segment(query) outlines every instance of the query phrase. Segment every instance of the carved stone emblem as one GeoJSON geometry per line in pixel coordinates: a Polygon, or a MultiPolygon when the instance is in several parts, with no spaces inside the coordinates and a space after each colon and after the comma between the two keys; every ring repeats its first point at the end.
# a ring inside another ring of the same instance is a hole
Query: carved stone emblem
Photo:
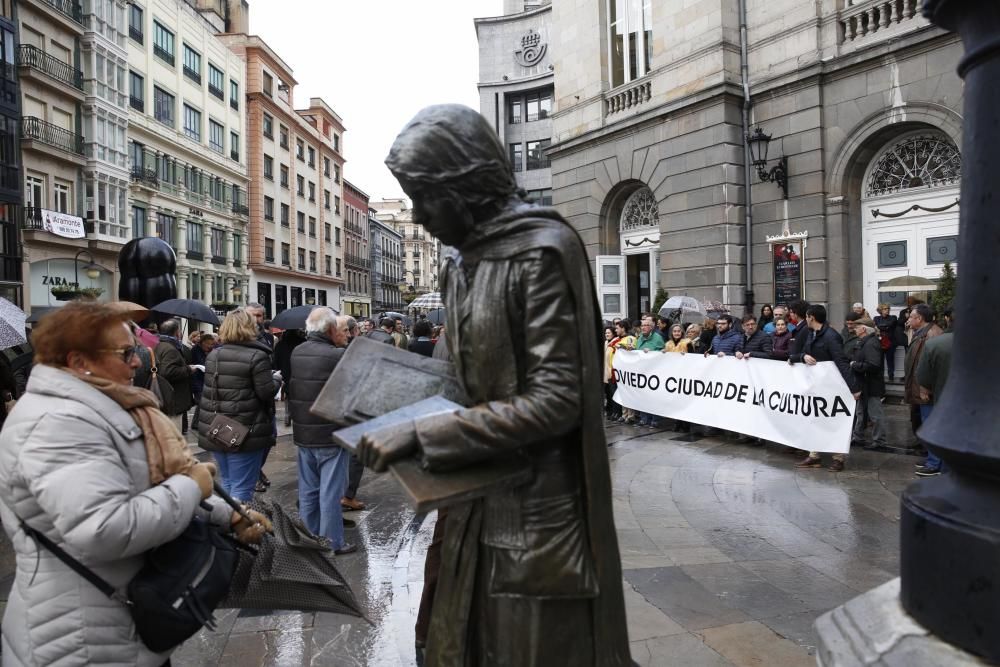
{"type": "Polygon", "coordinates": [[[547,44],[543,43],[539,34],[530,28],[529,30],[521,39],[521,48],[515,51],[515,59],[518,64],[525,67],[532,67],[538,64],[543,58],[547,48],[547,44]]]}

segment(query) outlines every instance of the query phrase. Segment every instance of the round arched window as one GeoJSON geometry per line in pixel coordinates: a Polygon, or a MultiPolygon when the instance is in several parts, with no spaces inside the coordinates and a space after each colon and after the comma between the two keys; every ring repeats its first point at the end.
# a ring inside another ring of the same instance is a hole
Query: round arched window
{"type": "Polygon", "coordinates": [[[658,215],[658,205],[652,191],[647,187],[643,186],[637,190],[629,197],[624,206],[620,221],[620,231],[626,231],[647,227],[658,228],[659,224],[658,215]]]}
{"type": "Polygon", "coordinates": [[[910,135],[895,142],[886,148],[874,163],[866,185],[866,198],[893,194],[910,189],[958,185],[961,176],[962,160],[959,150],[948,137],[940,133],[922,133],[910,135]]]}

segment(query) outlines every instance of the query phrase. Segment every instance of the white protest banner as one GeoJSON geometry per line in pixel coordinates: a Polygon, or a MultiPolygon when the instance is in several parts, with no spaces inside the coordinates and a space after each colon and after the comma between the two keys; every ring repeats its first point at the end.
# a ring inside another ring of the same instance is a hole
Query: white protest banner
{"type": "Polygon", "coordinates": [[[613,363],[617,389],[614,400],[623,406],[644,412],[733,431],[792,446],[823,452],[848,453],[856,402],[834,363],[825,361],[812,366],[761,359],[739,360],[732,356],[718,357],[704,355],[617,350],[613,363]]]}
{"type": "Polygon", "coordinates": [[[41,214],[43,218],[43,229],[48,232],[66,238],[83,238],[86,236],[83,218],[63,213],[42,209],[41,214]]]}

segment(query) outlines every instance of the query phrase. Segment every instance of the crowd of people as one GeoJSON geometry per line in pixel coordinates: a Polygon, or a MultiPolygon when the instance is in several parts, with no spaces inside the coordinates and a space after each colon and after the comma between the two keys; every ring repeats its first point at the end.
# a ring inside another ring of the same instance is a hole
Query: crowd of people
{"type": "MultiPolygon", "coordinates": [[[[862,303],[854,303],[839,332],[831,326],[825,306],[798,300],[785,306],[764,304],[758,316],[750,312],[738,319],[728,314],[689,323],[673,322],[669,318],[645,314],[636,322],[618,318],[605,324],[605,414],[610,422],[642,427],[659,428],[662,415],[639,412],[617,404],[613,399],[616,389],[612,363],[617,350],[732,356],[741,360],[762,359],[811,365],[824,361],[834,362],[857,402],[851,445],[870,450],[885,450],[889,445],[885,413],[886,383],[896,381],[896,349],[904,347],[903,401],[910,407],[911,425],[914,433],[929,416],[936,396],[942,391],[950,362],[951,331],[955,321],[950,307],[935,315],[926,303],[911,297],[899,315],[892,315],[889,304],[879,303],[876,318],[872,318],[862,303]]],[[[917,466],[917,476],[932,476],[942,473],[942,462],[931,451],[917,466]]],[[[800,468],[822,468],[821,455],[802,442],[805,457],[795,465],[800,468]]],[[[846,454],[834,454],[829,470],[837,472],[844,470],[846,454]]],[[[691,424],[675,419],[674,430],[691,431],[691,424]]],[[[740,435],[740,441],[761,445],[761,440],[740,435]]]]}

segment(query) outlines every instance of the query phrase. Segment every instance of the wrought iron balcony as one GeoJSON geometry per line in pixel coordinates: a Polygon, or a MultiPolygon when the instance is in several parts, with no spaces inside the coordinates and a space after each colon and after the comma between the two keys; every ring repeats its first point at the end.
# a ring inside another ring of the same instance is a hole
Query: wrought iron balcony
{"type": "Polygon", "coordinates": [[[130,106],[135,109],[141,112],[144,112],[144,99],[137,97],[133,95],[130,95],[129,100],[130,106]]]}
{"type": "Polygon", "coordinates": [[[184,75],[195,83],[200,84],[201,82],[201,73],[191,68],[184,64],[183,71],[184,75]]]}
{"type": "Polygon", "coordinates": [[[47,4],[59,12],[82,25],[82,11],[80,2],[77,0],[43,0],[44,4],[47,4]]]}
{"type": "Polygon", "coordinates": [[[37,70],[55,79],[83,91],[83,72],[75,68],[70,64],[60,60],[31,45],[23,44],[19,48],[17,64],[37,70]]]}
{"type": "Polygon", "coordinates": [[[39,207],[32,207],[26,206],[22,208],[23,214],[21,228],[25,230],[40,230],[44,229],[44,225],[42,213],[42,209],[39,207]]]}
{"type": "Polygon", "coordinates": [[[144,168],[140,166],[133,166],[131,170],[131,180],[134,181],[147,184],[154,187],[158,186],[159,182],[159,177],[155,169],[144,168]]]}
{"type": "Polygon", "coordinates": [[[140,44],[144,44],[144,35],[140,28],[130,25],[129,28],[129,36],[135,41],[140,44]]]}
{"type": "Polygon", "coordinates": [[[169,52],[158,44],[154,44],[154,49],[153,47],[154,55],[156,56],[170,65],[174,66],[175,62],[174,58],[174,54],[169,52]]]}
{"type": "Polygon", "coordinates": [[[21,119],[21,135],[24,140],[36,140],[64,151],[83,155],[83,137],[80,135],[35,117],[26,116],[21,119]]]}
{"type": "Polygon", "coordinates": [[[198,251],[188,250],[186,253],[187,259],[192,260],[203,260],[204,256],[202,252],[198,251]]]}
{"type": "Polygon", "coordinates": [[[212,264],[221,265],[225,265],[226,262],[224,257],[216,255],[213,255],[211,259],[212,264]]]}
{"type": "Polygon", "coordinates": [[[238,215],[248,216],[249,210],[248,206],[244,204],[234,203],[232,206],[232,212],[238,215]]]}

